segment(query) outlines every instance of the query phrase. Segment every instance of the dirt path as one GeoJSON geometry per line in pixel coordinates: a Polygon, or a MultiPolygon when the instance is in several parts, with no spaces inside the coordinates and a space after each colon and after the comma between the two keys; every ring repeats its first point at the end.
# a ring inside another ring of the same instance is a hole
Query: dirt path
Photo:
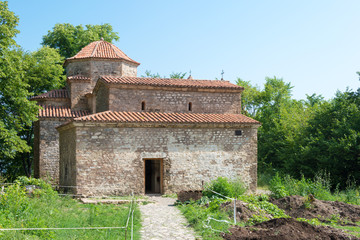
{"type": "Polygon", "coordinates": [[[154,239],[158,240],[163,239],[169,240],[178,239],[183,239],[190,240],[201,239],[198,237],[194,237],[196,236],[192,228],[187,227],[187,222],[181,213],[173,204],[176,200],[171,198],[166,198],[158,196],[150,196],[149,201],[156,202],[144,205],[140,204],[140,209],[142,216],[142,228],[140,231],[143,240],[149,240],[154,239]]]}

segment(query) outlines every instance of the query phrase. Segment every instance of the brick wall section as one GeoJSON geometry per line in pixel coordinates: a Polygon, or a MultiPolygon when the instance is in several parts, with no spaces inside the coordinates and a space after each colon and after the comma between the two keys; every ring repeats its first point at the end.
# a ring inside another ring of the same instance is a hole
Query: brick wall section
{"type": "Polygon", "coordinates": [[[109,110],[118,111],[131,111],[136,112],[141,111],[141,105],[142,101],[145,101],[145,111],[174,112],[190,112],[188,108],[189,103],[192,103],[192,113],[232,113],[237,114],[241,112],[241,93],[237,92],[212,92],[190,91],[173,91],[145,89],[133,89],[111,88],[109,90],[109,110]]]}
{"type": "Polygon", "coordinates": [[[96,108],[96,112],[100,112],[109,110],[109,88],[103,84],[101,84],[96,94],[96,105],[95,103],[96,108]]]}
{"type": "MultiPolygon", "coordinates": [[[[204,129],[200,128],[132,128],[108,127],[104,126],[100,127],[76,127],[76,155],[77,169],[76,184],[84,188],[76,193],[83,194],[130,194],[132,190],[136,194],[144,194],[144,164],[143,159],[163,159],[164,163],[163,193],[173,193],[181,190],[200,189],[202,184],[210,181],[220,176],[231,178],[240,176],[253,191],[256,187],[257,163],[257,128],[241,128],[243,132],[242,136],[235,136],[235,129],[213,128],[204,129]],[[92,188],[86,189],[86,186],[102,186],[106,186],[101,191],[92,188]]],[[[60,128],[60,138],[75,138],[64,134],[60,128]]],[[[62,145],[61,152],[67,152],[66,146],[62,145]]],[[[66,161],[62,155],[61,162],[66,161]]]]}
{"type": "Polygon", "coordinates": [[[61,131],[60,144],[61,145],[60,152],[60,157],[63,161],[60,161],[59,169],[60,175],[59,184],[61,188],[67,191],[73,190],[73,188],[69,188],[65,186],[75,186],[76,184],[76,147],[75,130],[73,127],[72,129],[68,129],[62,132],[61,131]]]}
{"type": "Polygon", "coordinates": [[[34,125],[34,171],[35,177],[46,178],[50,177],[53,181],[57,185],[59,176],[59,135],[55,127],[56,127],[66,122],[67,121],[59,121],[39,120],[34,125]]]}

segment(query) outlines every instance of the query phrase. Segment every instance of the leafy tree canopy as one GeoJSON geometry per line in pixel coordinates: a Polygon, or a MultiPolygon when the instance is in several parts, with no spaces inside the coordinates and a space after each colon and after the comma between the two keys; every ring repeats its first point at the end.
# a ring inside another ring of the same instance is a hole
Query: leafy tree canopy
{"type": "Polygon", "coordinates": [[[29,84],[29,91],[35,96],[53,89],[58,89],[64,87],[66,78],[63,67],[62,66],[64,59],[58,52],[57,50],[49,47],[45,46],[34,52],[26,54],[24,58],[27,64],[27,69],[25,77],[25,81],[29,84]]]}
{"type": "Polygon", "coordinates": [[[7,2],[0,2],[0,14],[1,18],[0,35],[0,159],[7,157],[13,157],[18,152],[30,151],[30,147],[26,143],[26,141],[22,140],[18,134],[18,132],[31,125],[32,121],[36,119],[37,107],[34,103],[28,100],[30,94],[28,90],[29,84],[23,80],[26,73],[26,66],[23,60],[23,52],[17,48],[15,40],[13,39],[19,31],[16,29],[19,19],[8,8],[7,2]]]}
{"type": "Polygon", "coordinates": [[[32,122],[36,120],[38,109],[36,102],[29,100],[31,96],[37,95],[52,89],[62,87],[65,82],[65,78],[62,65],[63,59],[57,51],[49,47],[44,47],[35,52],[29,53],[22,51],[16,43],[14,38],[19,31],[16,29],[19,19],[15,14],[8,9],[7,2],[0,2],[0,15],[1,19],[0,32],[0,174],[6,173],[6,175],[14,177],[20,174],[31,174],[32,153],[32,141],[33,137],[32,122]]]}
{"type": "Polygon", "coordinates": [[[72,57],[77,53],[84,47],[90,43],[94,41],[98,41],[102,38],[106,41],[111,42],[114,40],[116,41],[120,39],[117,32],[114,32],[112,27],[110,24],[94,25],[85,25],[85,29],[82,24],[75,26],[68,23],[62,24],[56,24],[52,30],[53,31],[48,31],[47,35],[43,36],[42,45],[51,47],[59,50],[60,55],[66,58],[72,57]]]}
{"type": "Polygon", "coordinates": [[[154,78],[167,78],[179,79],[183,79],[186,75],[188,73],[184,72],[185,73],[181,72],[172,72],[169,76],[169,77],[166,76],[162,77],[161,77],[159,73],[155,73],[157,74],[151,72],[150,70],[146,70],[144,75],[141,75],[141,77],[154,78]]]}

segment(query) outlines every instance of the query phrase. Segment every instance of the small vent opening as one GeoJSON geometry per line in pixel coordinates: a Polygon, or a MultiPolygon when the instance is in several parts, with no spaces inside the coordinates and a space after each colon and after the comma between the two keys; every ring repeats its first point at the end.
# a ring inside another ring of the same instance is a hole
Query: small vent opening
{"type": "Polygon", "coordinates": [[[191,111],[192,111],[192,103],[190,101],[188,105],[188,110],[191,111]]]}
{"type": "Polygon", "coordinates": [[[144,100],[141,104],[141,110],[144,111],[145,109],[145,102],[144,100]]]}
{"type": "Polygon", "coordinates": [[[242,130],[235,130],[235,136],[242,136],[242,130]]]}

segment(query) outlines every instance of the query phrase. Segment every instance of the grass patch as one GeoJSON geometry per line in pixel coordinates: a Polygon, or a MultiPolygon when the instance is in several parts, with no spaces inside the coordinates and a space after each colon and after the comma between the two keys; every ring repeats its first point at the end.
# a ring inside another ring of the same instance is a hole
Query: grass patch
{"type": "MultiPolygon", "coordinates": [[[[59,228],[82,227],[118,227],[126,225],[130,204],[118,205],[86,204],[81,204],[77,201],[67,197],[59,197],[57,193],[50,188],[52,187],[41,180],[24,178],[14,184],[5,188],[5,192],[0,197],[0,228],[59,228]],[[29,184],[41,186],[41,189],[35,189],[30,197],[24,186],[29,184]]],[[[123,239],[125,236],[125,229],[105,229],[103,230],[55,230],[33,231],[0,231],[0,238],[3,239],[123,239]]],[[[135,203],[134,220],[134,227],[135,239],[139,239],[140,219],[140,213],[138,208],[135,203]]],[[[130,227],[128,233],[130,232],[130,227]]]]}
{"type": "Polygon", "coordinates": [[[343,226],[335,224],[331,224],[330,226],[340,229],[342,229],[346,231],[346,232],[359,238],[360,238],[360,226],[360,222],[357,223],[359,226],[343,226]]]}

